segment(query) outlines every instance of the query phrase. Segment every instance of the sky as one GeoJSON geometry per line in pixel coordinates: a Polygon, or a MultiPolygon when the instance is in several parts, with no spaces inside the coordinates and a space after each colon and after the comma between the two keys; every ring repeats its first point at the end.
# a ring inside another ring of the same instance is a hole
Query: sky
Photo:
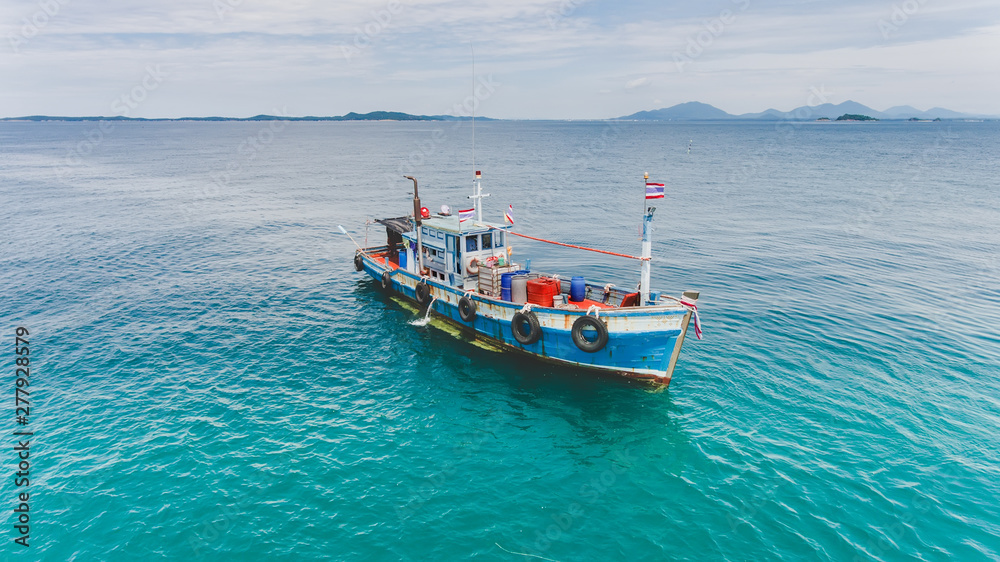
{"type": "Polygon", "coordinates": [[[1000,115],[1000,0],[718,0],[698,3],[663,0],[335,0],[143,0],[0,0],[0,117],[32,115],[162,117],[209,116],[245,117],[260,114],[329,116],[383,110],[433,115],[469,115],[474,104],[478,115],[511,119],[603,119],[696,100],[735,114],[854,100],[878,110],[905,104],[924,110],[937,106],[968,113],[1000,115]]]}

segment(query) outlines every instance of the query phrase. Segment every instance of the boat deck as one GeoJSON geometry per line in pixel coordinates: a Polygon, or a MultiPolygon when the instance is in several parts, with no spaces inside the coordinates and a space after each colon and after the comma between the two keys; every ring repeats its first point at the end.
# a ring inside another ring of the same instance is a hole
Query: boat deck
{"type": "Polygon", "coordinates": [[[394,270],[399,268],[398,261],[394,261],[390,259],[384,254],[368,254],[375,262],[384,267],[388,267],[394,270]]]}
{"type": "MultiPolygon", "coordinates": [[[[592,306],[601,309],[615,309],[620,307],[614,305],[588,299],[581,301],[570,301],[566,304],[573,305],[582,310],[587,310],[592,306]]],[[[400,267],[397,260],[391,260],[385,252],[377,252],[379,253],[368,254],[371,259],[382,267],[386,267],[392,270],[396,270],[400,267]]],[[[500,300],[498,297],[477,293],[481,297],[496,300],[500,300]]]]}

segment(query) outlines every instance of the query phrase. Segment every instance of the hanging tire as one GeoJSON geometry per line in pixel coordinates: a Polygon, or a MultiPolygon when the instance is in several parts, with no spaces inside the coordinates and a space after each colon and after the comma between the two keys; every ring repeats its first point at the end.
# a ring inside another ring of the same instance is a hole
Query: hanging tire
{"type": "Polygon", "coordinates": [[[392,278],[389,271],[384,271],[381,277],[381,285],[383,289],[388,290],[392,290],[392,278]]]}
{"type": "Polygon", "coordinates": [[[361,254],[357,253],[355,256],[354,260],[354,264],[356,271],[362,271],[363,269],[363,259],[361,254]]]}
{"type": "Polygon", "coordinates": [[[542,332],[538,319],[534,312],[516,312],[512,318],[511,327],[514,338],[523,345],[530,345],[535,343],[541,338],[542,332]]]}
{"type": "Polygon", "coordinates": [[[605,324],[597,318],[592,316],[580,316],[573,324],[571,332],[573,341],[578,348],[584,352],[593,353],[599,351],[605,347],[609,340],[609,336],[607,328],[605,324]],[[588,339],[583,333],[589,327],[597,332],[596,339],[588,339]]]}
{"type": "Polygon", "coordinates": [[[477,313],[477,307],[475,302],[467,296],[463,296],[459,301],[458,306],[459,315],[464,322],[472,322],[475,320],[477,313]]]}
{"type": "Polygon", "coordinates": [[[416,286],[415,291],[415,296],[416,300],[420,305],[424,305],[431,301],[430,293],[430,289],[429,285],[425,282],[421,280],[416,286]]]}

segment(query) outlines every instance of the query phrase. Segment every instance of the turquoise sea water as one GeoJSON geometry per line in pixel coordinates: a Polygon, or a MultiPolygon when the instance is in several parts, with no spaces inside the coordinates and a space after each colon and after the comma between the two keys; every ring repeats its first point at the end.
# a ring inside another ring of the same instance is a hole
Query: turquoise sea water
{"type": "MultiPolygon", "coordinates": [[[[30,548],[16,546],[13,436],[2,445],[3,559],[80,560],[189,559],[524,560],[522,553],[558,561],[655,559],[1000,560],[1000,127],[997,123],[737,124],[478,123],[475,167],[483,170],[488,214],[513,204],[519,231],[636,254],[643,171],[669,185],[655,217],[654,285],[673,294],[698,288],[706,339],[687,341],[670,390],[555,367],[473,346],[437,325],[411,325],[421,312],[388,298],[352,266],[353,244],[335,228],[342,223],[363,243],[366,218],[403,215],[411,208],[404,173],[416,174],[425,206],[464,206],[472,172],[468,123],[128,123],[101,131],[95,123],[0,123],[0,314],[5,368],[4,428],[31,430],[30,548]],[[31,422],[14,425],[14,329],[30,329],[31,422]]],[[[634,263],[518,240],[514,256],[538,267],[626,285],[638,280],[634,263]]]]}

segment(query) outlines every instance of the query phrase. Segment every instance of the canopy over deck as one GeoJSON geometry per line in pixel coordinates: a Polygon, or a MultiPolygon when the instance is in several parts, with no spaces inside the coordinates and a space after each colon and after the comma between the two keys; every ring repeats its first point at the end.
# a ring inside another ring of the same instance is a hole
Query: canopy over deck
{"type": "Polygon", "coordinates": [[[401,234],[413,231],[413,224],[412,220],[408,215],[403,217],[391,218],[376,220],[375,222],[384,226],[391,231],[401,234]]]}

